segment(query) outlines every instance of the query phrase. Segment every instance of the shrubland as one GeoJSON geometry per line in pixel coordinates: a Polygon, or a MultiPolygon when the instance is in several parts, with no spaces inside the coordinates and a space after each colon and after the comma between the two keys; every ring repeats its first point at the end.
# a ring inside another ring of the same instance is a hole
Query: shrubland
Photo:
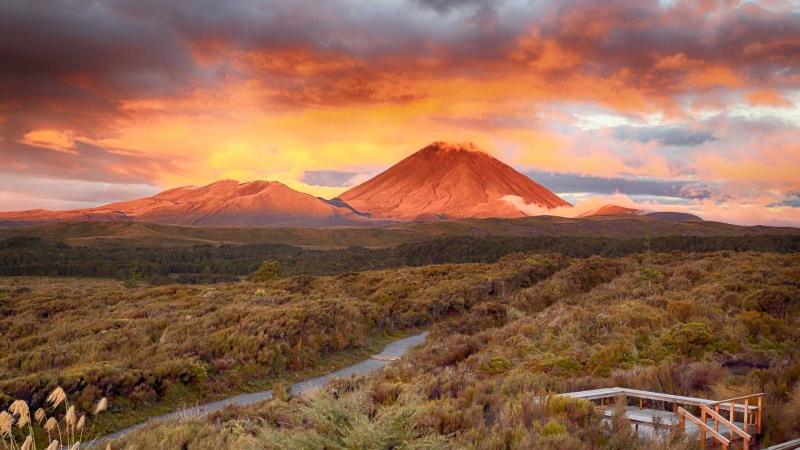
{"type": "Polygon", "coordinates": [[[557,267],[535,266],[512,259],[502,263],[420,267],[378,272],[346,273],[333,277],[300,276],[205,286],[178,285],[126,288],[111,280],[28,278],[0,278],[0,408],[18,399],[26,401],[32,410],[41,407],[47,394],[60,385],[79,409],[87,411],[98,397],[108,397],[110,409],[95,425],[98,430],[108,432],[184,403],[223,397],[236,392],[267,388],[277,380],[289,380],[331,370],[335,366],[365,358],[390,339],[482,306],[502,288],[527,286],[556,272],[557,267]]]}
{"type": "MultiPolygon", "coordinates": [[[[800,255],[720,252],[709,254],[640,254],[618,259],[594,258],[578,260],[556,255],[514,255],[488,266],[471,265],[482,293],[447,319],[433,322],[427,342],[401,360],[372,375],[338,380],[319,392],[291,399],[276,400],[248,407],[229,408],[205,417],[152,425],[115,443],[113,448],[287,448],[376,448],[573,449],[596,448],[621,449],[698,448],[698,440],[666,430],[650,441],[639,440],[619,410],[604,422],[602,411],[593,403],[548,394],[615,386],[718,399],[760,392],[765,392],[763,446],[800,436],[800,255]]],[[[403,297],[405,283],[397,283],[398,290],[366,288],[360,295],[389,305],[403,297]]],[[[461,266],[425,266],[431,285],[446,291],[449,283],[437,278],[461,266]]],[[[432,300],[425,313],[449,307],[432,300]]]]}
{"type": "Polygon", "coordinates": [[[641,442],[619,413],[606,422],[594,404],[547,394],[614,386],[717,399],[766,392],[763,445],[800,435],[800,255],[728,251],[704,254],[675,252],[635,254],[620,258],[571,258],[558,254],[512,254],[492,264],[448,264],[317,277],[301,276],[266,281],[198,286],[178,285],[124,289],[111,280],[4,279],[0,292],[0,379],[1,405],[23,398],[35,409],[54,385],[62,385],[71,401],[85,410],[100,396],[109,397],[109,411],[96,424],[105,431],[184,401],[217,397],[293,379],[357,357],[404,330],[430,328],[427,342],[406,357],[375,374],[337,381],[324,390],[295,398],[284,397],[248,407],[231,408],[202,417],[151,424],[112,444],[112,448],[419,448],[521,449],[526,448],[696,448],[696,440],[665,431],[655,442],[641,442]]]}

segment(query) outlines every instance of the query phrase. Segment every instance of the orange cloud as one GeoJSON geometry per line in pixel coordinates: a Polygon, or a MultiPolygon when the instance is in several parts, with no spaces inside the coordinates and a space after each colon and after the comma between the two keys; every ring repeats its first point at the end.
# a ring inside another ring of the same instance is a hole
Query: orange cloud
{"type": "Polygon", "coordinates": [[[555,39],[543,38],[538,27],[531,27],[528,33],[518,38],[518,48],[511,51],[510,58],[516,61],[524,62],[530,69],[546,71],[561,70],[565,70],[577,66],[581,61],[581,55],[571,49],[564,47],[555,39]]]}
{"type": "Polygon", "coordinates": [[[755,106],[782,107],[789,108],[794,106],[794,103],[785,98],[780,92],[768,89],[761,89],[750,92],[746,95],[746,99],[750,105],[755,106]]]}
{"type": "Polygon", "coordinates": [[[746,86],[746,81],[736,73],[731,68],[718,66],[708,66],[700,69],[690,71],[684,80],[683,85],[688,88],[698,88],[702,89],[719,86],[730,88],[736,88],[746,86]]]}
{"type": "Polygon", "coordinates": [[[704,62],[700,60],[692,59],[687,58],[686,53],[679,53],[675,55],[663,57],[657,60],[654,66],[656,69],[679,70],[692,70],[697,69],[703,66],[704,62]]]}
{"type": "Polygon", "coordinates": [[[67,131],[49,130],[38,130],[29,132],[17,141],[23,144],[52,150],[58,152],[76,155],[80,155],[75,149],[75,141],[72,132],[67,131]]]}

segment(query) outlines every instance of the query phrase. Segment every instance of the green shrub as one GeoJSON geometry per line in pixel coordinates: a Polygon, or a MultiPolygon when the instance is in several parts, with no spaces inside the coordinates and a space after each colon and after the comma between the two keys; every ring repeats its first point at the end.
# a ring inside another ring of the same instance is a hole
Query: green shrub
{"type": "Polygon", "coordinates": [[[743,305],[745,309],[759,311],[781,318],[785,318],[788,312],[793,308],[800,308],[800,289],[792,286],[783,286],[779,288],[774,288],[760,289],[746,296],[743,301],[743,305]]]}
{"type": "Polygon", "coordinates": [[[555,421],[551,420],[542,428],[541,433],[542,436],[555,436],[564,435],[568,434],[568,430],[566,426],[555,421]]]}
{"type": "Polygon", "coordinates": [[[280,279],[282,277],[279,263],[276,261],[264,261],[254,275],[252,281],[257,283],[266,282],[272,280],[280,279]]]}
{"type": "Polygon", "coordinates": [[[496,357],[492,357],[490,361],[481,365],[481,370],[486,372],[497,373],[502,373],[514,367],[511,361],[503,357],[499,356],[494,356],[496,357]]]}
{"type": "Polygon", "coordinates": [[[701,358],[706,351],[712,349],[710,345],[714,342],[714,338],[706,323],[693,322],[691,323],[674,325],[667,333],[662,340],[665,346],[687,357],[696,359],[701,358]]]}

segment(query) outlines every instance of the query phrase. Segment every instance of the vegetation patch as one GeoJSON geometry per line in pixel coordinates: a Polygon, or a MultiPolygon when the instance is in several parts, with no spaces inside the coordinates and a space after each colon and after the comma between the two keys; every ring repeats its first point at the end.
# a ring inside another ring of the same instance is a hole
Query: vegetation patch
{"type": "Polygon", "coordinates": [[[326,368],[332,358],[367,347],[386,336],[414,327],[430,327],[427,343],[375,374],[336,381],[313,395],[293,398],[284,390],[276,401],[224,410],[207,416],[150,425],[114,444],[111,448],[286,448],[287,443],[300,448],[434,448],[694,449],[698,442],[673,431],[648,442],[637,438],[623,412],[621,399],[608,422],[596,404],[552,394],[616,386],[721,400],[764,391],[763,446],[800,436],[800,297],[796,296],[800,274],[800,254],[729,252],[698,254],[652,252],[617,258],[572,259],[561,255],[513,254],[493,264],[453,264],[357,273],[318,278],[303,276],[253,283],[120,289],[117,281],[8,278],[0,296],[0,345],[9,350],[0,361],[3,400],[22,398],[36,406],[54,383],[61,384],[72,402],[89,404],[100,394],[109,396],[108,418],[132,417],[139,411],[151,412],[177,398],[212,397],[295,377],[307,371],[326,368]],[[642,266],[657,270],[659,290],[642,283],[642,266]],[[31,291],[14,295],[20,285],[31,291]]]}

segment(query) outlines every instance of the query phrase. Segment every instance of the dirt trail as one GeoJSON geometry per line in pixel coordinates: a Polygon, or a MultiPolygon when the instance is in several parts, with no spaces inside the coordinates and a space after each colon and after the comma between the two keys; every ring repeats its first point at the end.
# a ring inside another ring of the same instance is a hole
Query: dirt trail
{"type": "MultiPolygon", "coordinates": [[[[101,448],[98,443],[117,439],[151,421],[161,421],[179,417],[187,417],[203,415],[222,409],[230,405],[248,405],[271,399],[273,391],[267,390],[260,392],[237,395],[218,401],[200,405],[179,411],[154,417],[145,422],[116,432],[98,439],[92,447],[101,448]]],[[[326,386],[332,378],[346,378],[356,374],[368,374],[390,364],[391,360],[381,360],[369,359],[321,376],[302,381],[291,385],[290,390],[292,395],[300,395],[309,391],[326,386]]],[[[396,341],[387,345],[382,352],[375,356],[385,358],[398,358],[405,354],[410,347],[418,345],[424,342],[428,332],[396,341]]]]}

